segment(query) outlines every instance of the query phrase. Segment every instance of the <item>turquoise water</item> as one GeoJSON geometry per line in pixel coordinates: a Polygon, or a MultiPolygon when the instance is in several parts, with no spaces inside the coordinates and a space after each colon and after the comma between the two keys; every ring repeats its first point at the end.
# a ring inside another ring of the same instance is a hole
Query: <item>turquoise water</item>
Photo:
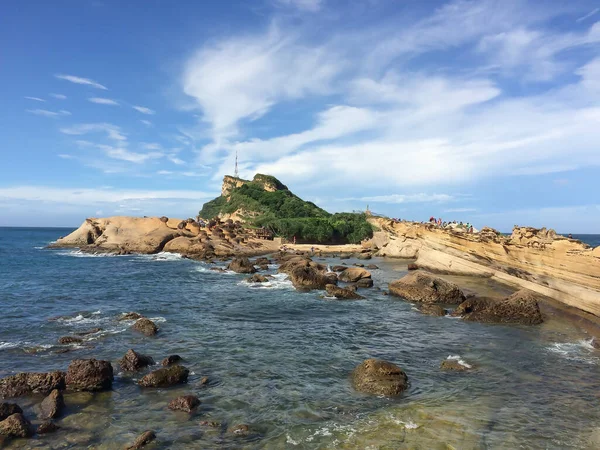
{"type": "MultiPolygon", "coordinates": [[[[109,359],[116,369],[118,360],[130,347],[159,361],[173,352],[182,356],[192,373],[188,385],[171,389],[145,390],[136,385],[137,376],[117,373],[112,392],[97,394],[66,394],[67,415],[57,422],[64,429],[56,434],[10,444],[8,448],[122,448],[145,429],[154,429],[160,440],[155,448],[260,448],[318,449],[341,448],[474,448],[597,448],[600,444],[600,354],[589,345],[590,336],[565,321],[550,320],[540,327],[493,326],[422,315],[409,303],[386,296],[376,289],[361,291],[368,299],[348,302],[321,299],[319,292],[297,293],[281,275],[265,288],[246,285],[243,275],[211,272],[207,265],[166,254],[94,257],[70,250],[44,250],[45,245],[68,232],[61,229],[0,229],[0,302],[3,314],[0,327],[0,377],[22,371],[64,370],[73,358],[109,359]],[[411,382],[408,392],[395,400],[354,393],[347,376],[355,366],[370,356],[394,361],[406,371],[411,382]],[[161,329],[154,339],[135,334],[114,318],[126,311],[137,311],[155,320],[161,329]],[[193,416],[165,409],[174,396],[196,393],[203,403],[193,416]],[[441,372],[438,365],[451,354],[477,367],[472,373],[453,374],[441,372]],[[105,331],[92,336],[82,345],[58,346],[57,338],[99,326],[105,331]],[[226,433],[228,426],[246,422],[253,432],[245,438],[226,433]],[[218,421],[223,426],[214,429],[199,425],[204,420],[218,421]],[[198,382],[206,375],[212,380],[207,387],[198,382]]],[[[385,289],[389,281],[403,276],[407,262],[373,260],[381,269],[372,271],[376,286],[385,289]]],[[[40,398],[17,399],[32,421],[40,398]]],[[[464,280],[481,285],[481,290],[501,289],[485,281],[464,280]]]]}

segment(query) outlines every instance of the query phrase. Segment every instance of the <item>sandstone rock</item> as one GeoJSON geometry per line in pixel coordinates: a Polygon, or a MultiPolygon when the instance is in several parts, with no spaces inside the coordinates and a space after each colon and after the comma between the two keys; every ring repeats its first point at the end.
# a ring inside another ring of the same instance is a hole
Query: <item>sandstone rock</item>
{"type": "Polygon", "coordinates": [[[238,424],[228,429],[228,433],[240,436],[244,436],[248,434],[250,430],[248,425],[244,424],[238,424]]]}
{"type": "Polygon", "coordinates": [[[144,317],[140,314],[136,312],[128,312],[130,313],[125,313],[118,319],[119,321],[128,320],[137,320],[142,318],[144,317]]]}
{"type": "Polygon", "coordinates": [[[247,257],[235,257],[227,267],[228,269],[233,271],[237,273],[248,274],[252,274],[256,272],[256,268],[254,266],[247,257]]]}
{"type": "Polygon", "coordinates": [[[356,282],[362,279],[367,278],[371,278],[371,273],[363,268],[354,267],[356,268],[347,268],[338,275],[338,280],[345,282],[356,282]]]}
{"type": "Polygon", "coordinates": [[[19,438],[27,438],[33,436],[33,429],[29,421],[20,413],[15,413],[4,420],[0,422],[0,435],[11,437],[19,438]]]}
{"type": "Polygon", "coordinates": [[[16,404],[12,403],[0,403],[0,421],[1,421],[12,415],[17,413],[22,414],[23,412],[21,408],[16,404]]]}
{"type": "Polygon", "coordinates": [[[354,263],[353,266],[361,268],[364,268],[365,266],[364,264],[358,263],[354,263]]]}
{"type": "Polygon", "coordinates": [[[175,411],[182,411],[190,413],[201,403],[197,396],[191,395],[184,395],[186,396],[181,396],[173,400],[169,403],[168,408],[175,411]]]}
{"type": "Polygon", "coordinates": [[[37,430],[37,434],[47,434],[52,433],[57,431],[61,428],[58,426],[53,422],[49,420],[43,422],[38,426],[37,430]]]}
{"type": "Polygon", "coordinates": [[[171,355],[162,360],[162,366],[169,366],[178,362],[182,360],[182,358],[178,355],[171,355]]]}
{"type": "Polygon", "coordinates": [[[267,266],[272,263],[268,258],[264,257],[260,257],[256,259],[255,259],[253,263],[253,264],[257,265],[262,266],[266,265],[267,266]]]}
{"type": "Polygon", "coordinates": [[[401,394],[408,386],[408,377],[401,368],[389,362],[375,359],[367,359],[353,370],[352,375],[352,381],[355,389],[361,392],[378,395],[393,396],[401,394]]]}
{"type": "Polygon", "coordinates": [[[132,327],[132,329],[143,334],[147,336],[152,336],[156,334],[158,330],[158,328],[154,322],[149,319],[145,318],[141,318],[135,322],[135,323],[132,327]]]}
{"type": "Polygon", "coordinates": [[[418,267],[416,263],[409,263],[407,267],[408,270],[411,271],[418,270],[418,267]]]}
{"type": "Polygon", "coordinates": [[[459,305],[453,313],[454,316],[461,316],[464,320],[492,323],[506,323],[530,325],[541,324],[543,320],[535,294],[527,290],[523,289],[502,300],[496,300],[484,298],[472,298],[468,299],[459,305]]]}
{"type": "Polygon", "coordinates": [[[310,266],[298,266],[291,271],[290,278],[295,288],[300,290],[325,289],[326,284],[337,284],[337,278],[334,273],[330,274],[326,274],[310,266]]]}
{"type": "Polygon", "coordinates": [[[372,254],[370,253],[361,253],[357,255],[356,254],[356,258],[360,260],[368,260],[372,259],[372,254]]]}
{"type": "Polygon", "coordinates": [[[126,450],[138,450],[149,444],[155,440],[156,436],[155,432],[151,430],[147,430],[140,435],[136,439],[131,446],[126,447],[126,450]]]}
{"type": "Polygon", "coordinates": [[[350,259],[351,257],[351,255],[349,254],[342,254],[344,253],[340,254],[339,259],[342,260],[350,259]]]}
{"type": "Polygon", "coordinates": [[[143,355],[134,351],[135,350],[131,349],[127,351],[127,352],[119,362],[121,369],[125,371],[136,371],[138,370],[154,364],[154,360],[149,356],[143,355]]]}
{"type": "Polygon", "coordinates": [[[71,336],[63,336],[65,337],[61,337],[58,339],[58,343],[61,344],[66,345],[64,344],[82,343],[83,339],[77,337],[71,336]]]}
{"type": "Polygon", "coordinates": [[[355,292],[349,289],[338,287],[332,284],[327,284],[325,288],[326,288],[327,294],[334,297],[338,299],[365,299],[355,292]]]}
{"type": "Polygon", "coordinates": [[[0,379],[0,398],[15,397],[33,393],[38,393],[47,394],[56,389],[65,389],[65,372],[56,371],[48,373],[21,373],[0,379]]]}
{"type": "Polygon", "coordinates": [[[333,271],[336,272],[341,272],[347,269],[349,267],[342,265],[334,265],[332,268],[333,271]]]}
{"type": "Polygon", "coordinates": [[[448,311],[441,306],[436,304],[429,304],[425,303],[427,304],[422,304],[419,309],[423,314],[425,314],[433,316],[445,316],[447,312],[448,311]]]}
{"type": "Polygon", "coordinates": [[[162,368],[145,375],[139,382],[139,384],[144,387],[167,387],[187,382],[189,371],[187,368],[179,365],[162,368]]]}
{"type": "Polygon", "coordinates": [[[43,400],[40,406],[40,419],[51,419],[59,417],[63,412],[65,405],[64,399],[62,394],[59,390],[55,389],[43,400]]]}
{"type": "Polygon", "coordinates": [[[268,282],[268,278],[262,275],[258,274],[255,274],[245,280],[250,283],[263,283],[268,282]]]}
{"type": "Polygon", "coordinates": [[[79,359],[71,362],[68,368],[65,381],[69,390],[80,391],[89,391],[91,392],[111,389],[113,380],[113,369],[111,363],[103,360],[89,359],[79,359]]]}
{"type": "Polygon", "coordinates": [[[402,278],[389,284],[389,290],[391,294],[402,297],[409,301],[424,303],[436,303],[459,304],[465,300],[465,296],[458,286],[453,283],[446,281],[427,272],[418,271],[409,273],[402,278]]]}
{"type": "Polygon", "coordinates": [[[354,284],[354,285],[359,288],[369,288],[373,287],[374,283],[372,279],[370,278],[363,278],[359,280],[354,284]]]}

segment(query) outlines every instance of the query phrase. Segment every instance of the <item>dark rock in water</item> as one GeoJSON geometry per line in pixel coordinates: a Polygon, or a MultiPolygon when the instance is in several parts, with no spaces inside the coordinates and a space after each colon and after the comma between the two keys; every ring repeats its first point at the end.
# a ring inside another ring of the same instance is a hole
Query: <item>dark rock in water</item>
{"type": "Polygon", "coordinates": [[[59,390],[55,389],[43,400],[40,406],[40,419],[50,419],[60,417],[64,410],[65,406],[64,398],[62,394],[59,390]]]}
{"type": "Polygon", "coordinates": [[[426,272],[419,271],[409,273],[402,278],[389,284],[389,290],[391,294],[398,296],[410,301],[421,303],[435,303],[458,304],[462,303],[465,299],[465,295],[455,284],[442,279],[426,272]]]}
{"type": "Polygon", "coordinates": [[[359,288],[369,288],[373,287],[374,283],[372,279],[370,278],[363,278],[359,280],[354,284],[359,288]]]}
{"type": "Polygon", "coordinates": [[[150,430],[143,432],[140,436],[139,435],[131,446],[126,447],[126,450],[138,450],[151,443],[156,439],[156,435],[154,431],[150,430]]]}
{"type": "Polygon", "coordinates": [[[376,270],[380,268],[376,265],[374,264],[370,264],[365,267],[370,270],[376,270]]]}
{"type": "Polygon", "coordinates": [[[339,259],[341,260],[350,259],[351,257],[351,255],[349,254],[340,254],[339,259]]]}
{"type": "Polygon", "coordinates": [[[140,385],[144,387],[167,387],[187,382],[189,370],[183,366],[177,365],[169,367],[162,368],[145,375],[139,382],[140,385]]]}
{"type": "Polygon", "coordinates": [[[408,378],[404,371],[399,367],[389,362],[375,359],[368,359],[355,368],[352,374],[352,381],[355,389],[361,392],[378,395],[393,396],[401,394],[408,386],[408,378]]]}
{"type": "Polygon", "coordinates": [[[594,338],[591,343],[592,346],[597,349],[600,349],[600,339],[596,338],[594,338]]]}
{"type": "Polygon", "coordinates": [[[248,425],[244,424],[238,424],[228,429],[228,433],[240,436],[246,436],[249,432],[250,430],[248,425]]]}
{"type": "Polygon", "coordinates": [[[81,343],[84,341],[81,338],[72,336],[63,336],[65,337],[61,337],[58,339],[58,343],[61,344],[65,345],[66,344],[81,343]]]}
{"type": "Polygon", "coordinates": [[[368,260],[372,259],[372,254],[370,253],[361,253],[357,255],[356,254],[356,258],[360,260],[368,260]]]}
{"type": "Polygon", "coordinates": [[[129,349],[120,361],[119,363],[122,370],[127,371],[133,372],[146,367],[154,364],[153,358],[149,356],[143,355],[134,351],[133,349],[129,349]]]}
{"type": "Polygon", "coordinates": [[[264,257],[260,257],[256,259],[255,259],[253,263],[253,264],[257,265],[262,266],[266,265],[267,266],[272,263],[268,258],[264,257]]]}
{"type": "Polygon", "coordinates": [[[543,322],[543,318],[539,308],[538,302],[534,293],[525,289],[523,289],[502,300],[496,300],[485,298],[469,298],[458,306],[455,310],[452,315],[456,316],[460,316],[465,320],[490,323],[506,323],[530,325],[536,325],[543,322]]]}
{"type": "Polygon", "coordinates": [[[104,330],[101,328],[94,328],[92,329],[75,333],[76,335],[81,336],[85,336],[98,333],[104,330]]]}
{"type": "Polygon", "coordinates": [[[435,304],[424,304],[418,309],[424,314],[425,314],[433,316],[444,316],[447,314],[447,310],[442,307],[442,306],[435,304]]]}
{"type": "Polygon", "coordinates": [[[118,319],[119,321],[128,320],[137,320],[142,318],[144,317],[140,314],[136,312],[128,312],[130,313],[125,313],[118,319]]]}
{"type": "Polygon", "coordinates": [[[268,282],[268,278],[262,275],[258,274],[255,274],[245,280],[250,283],[263,283],[268,282]]]}
{"type": "Polygon", "coordinates": [[[310,266],[306,267],[298,266],[290,273],[290,278],[295,288],[300,290],[325,289],[326,284],[336,284],[337,280],[332,283],[332,279],[321,272],[310,266]]]}
{"type": "Polygon", "coordinates": [[[146,318],[141,318],[135,322],[135,323],[131,328],[136,331],[141,333],[147,336],[152,336],[156,334],[158,330],[158,328],[154,322],[146,318]]]}
{"type": "Polygon", "coordinates": [[[199,384],[202,385],[206,385],[210,382],[209,378],[205,376],[201,379],[199,384]]]}
{"type": "Polygon", "coordinates": [[[178,362],[182,360],[184,358],[182,358],[178,355],[171,355],[162,360],[162,366],[169,366],[178,362]]]}
{"type": "Polygon", "coordinates": [[[265,271],[269,270],[269,265],[267,264],[262,264],[260,265],[259,266],[260,270],[265,271]]]}
{"type": "Polygon", "coordinates": [[[328,284],[326,287],[327,294],[334,297],[338,299],[365,299],[355,292],[349,289],[338,287],[332,284],[328,284]]]}
{"type": "Polygon", "coordinates": [[[175,411],[182,411],[190,413],[201,403],[197,396],[191,395],[184,395],[186,396],[181,396],[173,400],[169,403],[168,408],[175,411]]]}
{"type": "Polygon", "coordinates": [[[361,268],[364,268],[364,264],[358,263],[354,263],[353,266],[361,268]]]}
{"type": "Polygon", "coordinates": [[[383,290],[382,295],[387,296],[389,295],[387,291],[384,291],[383,290]]]}
{"type": "Polygon", "coordinates": [[[338,279],[343,282],[356,282],[362,279],[367,278],[371,278],[371,273],[366,270],[362,268],[354,267],[356,268],[347,268],[338,275],[338,279]]]}
{"type": "Polygon", "coordinates": [[[407,267],[408,270],[411,271],[418,270],[418,268],[417,264],[413,263],[409,263],[407,267]]]}
{"type": "Polygon", "coordinates": [[[341,272],[347,269],[349,267],[342,265],[335,265],[332,267],[332,271],[337,272],[341,272]]]}
{"type": "Polygon", "coordinates": [[[201,421],[200,424],[202,426],[207,426],[213,428],[217,428],[221,427],[221,424],[219,422],[213,421],[201,421]]]}
{"type": "Polygon", "coordinates": [[[113,380],[114,379],[112,366],[110,362],[102,360],[90,359],[78,359],[71,362],[67,370],[66,379],[67,389],[75,391],[87,391],[91,392],[107,390],[111,389],[113,380]]]}
{"type": "Polygon", "coordinates": [[[61,428],[58,426],[53,422],[49,420],[45,421],[38,426],[37,430],[37,434],[47,434],[52,433],[57,431],[61,428]]]}
{"type": "Polygon", "coordinates": [[[450,371],[454,371],[461,372],[469,370],[472,367],[460,363],[459,360],[452,359],[448,359],[441,362],[440,368],[443,370],[450,371]]]}
{"type": "Polygon", "coordinates": [[[47,394],[56,389],[65,389],[65,372],[56,371],[48,373],[21,373],[0,379],[0,398],[15,397],[33,393],[38,393],[47,394]]]}
{"type": "Polygon", "coordinates": [[[33,436],[33,429],[30,422],[20,413],[15,413],[4,420],[0,422],[0,435],[11,437],[19,438],[27,438],[33,436]]]}
{"type": "Polygon", "coordinates": [[[0,421],[1,421],[14,414],[18,413],[22,414],[23,412],[21,408],[16,404],[12,403],[0,403],[0,421]]]}
{"type": "Polygon", "coordinates": [[[247,257],[235,257],[227,267],[228,269],[233,271],[237,273],[246,274],[252,274],[256,272],[256,268],[254,266],[247,257]]]}

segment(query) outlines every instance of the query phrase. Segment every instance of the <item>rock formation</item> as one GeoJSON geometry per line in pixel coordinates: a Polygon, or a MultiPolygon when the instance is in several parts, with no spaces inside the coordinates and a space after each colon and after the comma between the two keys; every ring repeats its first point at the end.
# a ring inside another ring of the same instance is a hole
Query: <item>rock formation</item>
{"type": "Polygon", "coordinates": [[[143,355],[134,351],[134,350],[130,348],[120,361],[119,363],[122,370],[127,371],[133,372],[154,364],[154,360],[149,356],[143,355]]]}
{"type": "Polygon", "coordinates": [[[408,386],[408,378],[404,371],[399,367],[389,362],[375,359],[368,359],[355,368],[352,374],[352,381],[355,389],[362,392],[378,395],[393,396],[398,395],[405,391],[408,386]]]}
{"type": "Polygon", "coordinates": [[[111,389],[113,380],[113,369],[111,363],[107,361],[92,359],[78,359],[71,362],[68,368],[65,379],[68,390],[81,391],[99,391],[111,389]]]}
{"type": "Polygon", "coordinates": [[[141,318],[135,322],[135,323],[131,328],[136,331],[141,333],[147,336],[154,336],[158,332],[158,328],[154,322],[149,319],[145,318],[141,318]]]}
{"type": "Polygon", "coordinates": [[[421,303],[434,303],[459,304],[465,300],[465,296],[458,286],[443,279],[422,271],[414,271],[404,276],[404,277],[389,284],[389,292],[394,295],[401,297],[409,301],[421,303]]]}
{"type": "Polygon", "coordinates": [[[154,387],[156,388],[167,387],[187,382],[189,371],[186,367],[178,365],[165,367],[152,372],[143,377],[139,382],[140,385],[144,387],[154,387]]]}
{"type": "Polygon", "coordinates": [[[346,288],[342,288],[332,284],[327,284],[325,287],[328,296],[334,297],[338,299],[364,299],[364,297],[358,294],[354,291],[346,288]]]}
{"type": "Polygon", "coordinates": [[[502,300],[498,300],[483,298],[471,298],[460,304],[452,314],[456,316],[461,316],[464,320],[492,323],[511,323],[529,325],[535,325],[543,322],[537,299],[533,292],[523,289],[502,300]]]}
{"type": "Polygon", "coordinates": [[[21,373],[0,379],[0,398],[18,397],[24,395],[35,393],[48,394],[55,389],[65,389],[65,372],[56,371],[48,373],[21,373]]]}
{"type": "Polygon", "coordinates": [[[62,413],[65,407],[65,404],[62,393],[59,390],[55,389],[44,399],[40,405],[40,419],[51,419],[59,417],[62,413]]]}
{"type": "Polygon", "coordinates": [[[200,405],[200,401],[197,396],[193,395],[184,395],[186,396],[181,396],[173,400],[169,403],[168,408],[175,411],[183,411],[189,413],[191,413],[194,409],[200,405]]]}

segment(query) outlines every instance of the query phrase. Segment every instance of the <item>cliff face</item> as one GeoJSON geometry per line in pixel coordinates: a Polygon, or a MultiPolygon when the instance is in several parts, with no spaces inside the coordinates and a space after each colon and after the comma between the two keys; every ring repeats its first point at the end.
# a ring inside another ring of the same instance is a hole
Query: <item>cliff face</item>
{"type": "Polygon", "coordinates": [[[511,236],[504,236],[489,228],[484,228],[480,233],[470,234],[444,230],[429,225],[405,222],[396,223],[380,218],[371,220],[381,231],[375,233],[373,243],[380,249],[379,254],[383,256],[415,258],[418,266],[433,271],[445,273],[472,275],[496,278],[500,281],[529,289],[569,305],[600,316],[600,248],[593,249],[578,241],[559,236],[551,230],[522,227],[515,228],[511,236]]]}

